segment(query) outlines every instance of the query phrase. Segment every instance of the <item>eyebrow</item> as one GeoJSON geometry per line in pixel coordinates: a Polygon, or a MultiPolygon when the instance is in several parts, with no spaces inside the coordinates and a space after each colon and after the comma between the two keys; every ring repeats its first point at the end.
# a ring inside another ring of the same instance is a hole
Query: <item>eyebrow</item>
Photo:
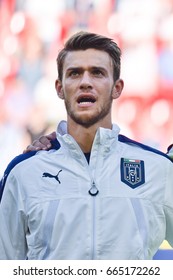
{"type": "MultiPolygon", "coordinates": [[[[103,71],[107,71],[106,70],[104,67],[100,66],[93,66],[89,67],[89,69],[94,70],[98,69],[103,71]]],[[[67,68],[67,72],[75,70],[82,71],[83,69],[83,67],[79,67],[81,66],[77,67],[73,67],[67,68]]]]}
{"type": "Polygon", "coordinates": [[[82,67],[69,67],[71,68],[67,68],[67,73],[68,71],[77,70],[82,70],[82,67]]]}

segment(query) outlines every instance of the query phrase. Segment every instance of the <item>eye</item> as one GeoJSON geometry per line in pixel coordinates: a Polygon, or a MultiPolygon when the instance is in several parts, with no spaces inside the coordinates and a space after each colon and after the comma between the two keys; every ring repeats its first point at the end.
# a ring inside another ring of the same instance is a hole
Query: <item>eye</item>
{"type": "Polygon", "coordinates": [[[100,77],[104,75],[103,71],[102,71],[99,69],[93,69],[92,73],[95,77],[96,76],[100,77]]]}
{"type": "Polygon", "coordinates": [[[72,77],[76,77],[80,74],[78,70],[72,70],[69,72],[69,76],[72,77]]]}

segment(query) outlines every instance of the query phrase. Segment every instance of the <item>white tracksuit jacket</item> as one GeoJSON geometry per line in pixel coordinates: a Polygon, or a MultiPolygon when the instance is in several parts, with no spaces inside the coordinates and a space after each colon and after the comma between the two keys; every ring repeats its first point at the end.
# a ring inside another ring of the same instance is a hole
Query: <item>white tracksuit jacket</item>
{"type": "Polygon", "coordinates": [[[91,153],[89,164],[80,148],[71,136],[67,134],[61,135],[57,133],[57,138],[60,144],[60,148],[38,152],[33,156],[15,165],[8,174],[0,207],[0,259],[108,259],[151,259],[165,238],[173,247],[173,164],[166,156],[160,152],[119,135],[119,129],[115,124],[112,130],[100,128],[96,134],[91,153]]]}

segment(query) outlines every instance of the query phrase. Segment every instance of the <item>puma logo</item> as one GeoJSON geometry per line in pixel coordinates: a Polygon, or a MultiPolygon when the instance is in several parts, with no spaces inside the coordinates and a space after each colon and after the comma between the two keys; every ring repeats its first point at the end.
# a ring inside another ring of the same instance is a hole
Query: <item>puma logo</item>
{"type": "Polygon", "coordinates": [[[42,177],[46,177],[53,178],[60,183],[58,184],[62,184],[61,183],[58,176],[59,176],[59,173],[63,170],[61,170],[56,174],[58,175],[53,175],[49,173],[45,172],[43,173],[42,177]]]}

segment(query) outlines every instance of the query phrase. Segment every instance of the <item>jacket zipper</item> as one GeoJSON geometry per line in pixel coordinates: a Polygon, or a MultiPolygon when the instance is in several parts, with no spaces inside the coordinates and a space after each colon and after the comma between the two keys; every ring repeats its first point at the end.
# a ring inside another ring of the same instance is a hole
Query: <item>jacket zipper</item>
{"type": "Polygon", "coordinates": [[[88,191],[89,195],[91,195],[93,197],[92,206],[92,232],[91,249],[91,259],[95,259],[95,227],[96,216],[95,209],[95,203],[96,197],[99,192],[93,179],[91,178],[93,178],[90,173],[89,166],[86,159],[84,154],[80,148],[79,148],[78,144],[74,142],[75,145],[78,151],[79,151],[83,158],[87,169],[90,177],[91,179],[91,187],[88,191]]]}
{"type": "Polygon", "coordinates": [[[96,238],[95,235],[96,231],[95,227],[96,223],[96,196],[98,195],[99,191],[97,188],[94,180],[90,173],[89,166],[84,155],[82,151],[81,152],[85,161],[86,166],[91,179],[91,187],[88,191],[88,194],[92,196],[92,227],[91,244],[91,259],[95,260],[96,245],[95,247],[96,242],[96,238]]]}
{"type": "Polygon", "coordinates": [[[96,249],[95,247],[96,241],[95,236],[96,228],[95,230],[96,220],[96,210],[95,212],[96,204],[96,196],[98,193],[99,192],[96,186],[94,180],[92,183],[92,186],[90,190],[89,189],[89,194],[93,197],[92,204],[92,232],[91,249],[91,259],[95,259],[95,253],[96,249]]]}

